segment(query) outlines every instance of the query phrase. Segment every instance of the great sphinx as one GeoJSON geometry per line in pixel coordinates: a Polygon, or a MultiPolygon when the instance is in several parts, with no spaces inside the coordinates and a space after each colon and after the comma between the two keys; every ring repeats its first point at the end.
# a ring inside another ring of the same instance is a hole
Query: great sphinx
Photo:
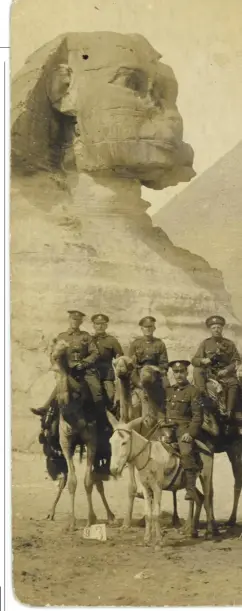
{"type": "Polygon", "coordinates": [[[108,32],[63,34],[33,53],[12,82],[12,201],[11,206],[12,262],[12,340],[15,347],[13,354],[13,391],[24,394],[34,378],[47,367],[48,359],[44,352],[49,338],[59,331],[68,306],[81,307],[87,315],[102,309],[110,315],[117,334],[125,346],[136,331],[137,322],[141,316],[152,312],[156,318],[160,336],[164,337],[171,358],[178,354],[187,358],[203,336],[202,320],[216,311],[225,316],[232,332],[239,333],[220,271],[210,268],[205,260],[173,245],[162,229],[153,227],[147,211],[149,204],[141,198],[141,188],[160,189],[194,178],[192,147],[183,141],[183,123],[177,107],[178,86],[172,69],[161,61],[161,56],[142,35],[127,35],[108,32]]]}

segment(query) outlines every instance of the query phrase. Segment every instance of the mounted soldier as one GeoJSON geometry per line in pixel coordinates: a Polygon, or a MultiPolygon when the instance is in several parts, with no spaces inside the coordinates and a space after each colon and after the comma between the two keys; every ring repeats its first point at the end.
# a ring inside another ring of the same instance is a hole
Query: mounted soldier
{"type": "Polygon", "coordinates": [[[113,410],[115,391],[115,382],[114,384],[115,376],[112,364],[112,359],[123,355],[123,350],[117,338],[107,333],[109,318],[106,314],[94,314],[91,319],[93,323],[94,330],[93,341],[98,351],[98,357],[95,363],[95,366],[98,372],[100,381],[106,396],[109,410],[113,410]]]}
{"type": "MultiPolygon", "coordinates": [[[[83,380],[88,384],[97,412],[101,414],[105,409],[103,395],[100,380],[96,368],[96,363],[99,355],[98,350],[92,338],[88,332],[79,329],[82,324],[85,314],[77,310],[69,310],[69,327],[66,331],[59,334],[54,340],[52,344],[50,358],[52,365],[52,353],[57,342],[61,340],[66,341],[65,362],[66,372],[70,374],[71,378],[78,382],[83,380]]],[[[56,387],[43,407],[36,409],[30,409],[35,414],[41,416],[43,423],[45,418],[45,427],[49,426],[56,413],[56,387]]]]}
{"type": "Polygon", "coordinates": [[[185,472],[187,492],[185,498],[187,500],[196,500],[196,483],[197,475],[201,467],[199,460],[198,450],[196,449],[194,440],[198,437],[201,430],[203,419],[203,411],[201,397],[197,388],[189,383],[187,378],[188,374],[188,367],[191,363],[187,360],[179,360],[169,362],[169,367],[172,369],[176,384],[166,387],[166,413],[165,420],[168,425],[173,425],[181,456],[181,464],[185,472]]]}
{"type": "MultiPolygon", "coordinates": [[[[168,361],[167,350],[165,344],[160,338],[154,337],[156,319],[152,316],[144,316],[139,322],[139,324],[143,337],[138,337],[130,344],[129,355],[133,360],[135,365],[135,370],[132,378],[134,390],[132,400],[134,404],[140,402],[142,403],[142,414],[149,412],[149,403],[147,394],[142,387],[140,376],[144,366],[149,365],[156,367],[160,373],[160,390],[158,393],[160,396],[160,403],[164,403],[164,390],[168,383],[167,379],[168,361]]],[[[155,383],[158,384],[158,379],[155,383]]]]}
{"type": "Polygon", "coordinates": [[[194,382],[200,391],[206,402],[209,387],[208,384],[209,380],[217,382],[217,395],[224,391],[225,395],[225,415],[228,419],[235,410],[238,393],[239,383],[236,374],[236,368],[241,361],[241,359],[235,344],[229,339],[223,337],[223,329],[226,323],[225,319],[221,316],[210,316],[206,321],[206,326],[211,332],[211,336],[202,342],[192,360],[192,364],[194,368],[194,382]]]}

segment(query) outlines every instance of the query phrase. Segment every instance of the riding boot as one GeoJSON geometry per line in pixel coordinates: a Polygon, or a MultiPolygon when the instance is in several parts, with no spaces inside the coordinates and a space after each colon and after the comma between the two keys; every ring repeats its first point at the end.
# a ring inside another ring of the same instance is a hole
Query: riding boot
{"type": "Polygon", "coordinates": [[[196,471],[190,469],[186,469],[185,471],[186,481],[186,491],[185,500],[194,501],[198,500],[197,499],[196,488],[196,483],[197,475],[196,471]]]}
{"type": "Polygon", "coordinates": [[[55,388],[52,392],[49,398],[42,407],[38,408],[30,408],[33,414],[40,416],[46,416],[53,400],[56,399],[56,386],[55,388]]]}
{"type": "Polygon", "coordinates": [[[236,405],[237,391],[237,387],[235,386],[230,386],[227,391],[227,417],[230,417],[231,413],[233,412],[236,405]]]}

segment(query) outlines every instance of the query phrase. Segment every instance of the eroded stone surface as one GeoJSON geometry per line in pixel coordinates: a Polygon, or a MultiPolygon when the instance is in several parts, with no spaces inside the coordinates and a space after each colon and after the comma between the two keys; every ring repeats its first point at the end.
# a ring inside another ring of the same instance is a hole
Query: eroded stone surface
{"type": "Polygon", "coordinates": [[[141,184],[159,189],[182,180],[189,180],[194,174],[192,149],[182,141],[182,121],[176,106],[177,84],[171,69],[159,61],[159,55],[142,36],[100,32],[62,35],[32,55],[14,81],[12,92],[12,158],[13,162],[11,215],[12,251],[12,294],[13,388],[19,410],[30,403],[29,389],[33,380],[47,371],[49,365],[47,351],[49,340],[66,325],[65,312],[69,307],[78,307],[89,315],[100,310],[110,315],[114,332],[126,346],[137,330],[137,322],[141,316],[151,312],[157,319],[157,334],[164,338],[171,358],[178,356],[189,357],[204,334],[203,319],[218,311],[237,329],[221,274],[203,259],[175,246],[161,229],[154,228],[146,211],[149,204],[141,199],[141,184]]]}

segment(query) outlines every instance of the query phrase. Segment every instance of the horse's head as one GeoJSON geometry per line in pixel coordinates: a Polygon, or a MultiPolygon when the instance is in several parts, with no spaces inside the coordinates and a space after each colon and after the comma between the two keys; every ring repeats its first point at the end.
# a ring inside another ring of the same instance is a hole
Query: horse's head
{"type": "Polygon", "coordinates": [[[159,381],[160,383],[161,379],[161,374],[160,369],[156,366],[150,365],[146,365],[141,369],[140,376],[140,380],[143,387],[145,388],[149,386],[153,386],[155,384],[159,381]]]}
{"type": "Polygon", "coordinates": [[[112,363],[115,373],[116,377],[121,379],[130,377],[134,369],[134,361],[130,358],[127,356],[120,356],[115,359],[113,359],[112,363]]]}
{"type": "Polygon", "coordinates": [[[118,425],[115,429],[113,434],[110,440],[111,450],[111,454],[110,471],[112,475],[116,477],[121,475],[124,467],[128,460],[131,453],[131,440],[132,432],[126,424],[122,423],[122,425],[118,425]]]}

